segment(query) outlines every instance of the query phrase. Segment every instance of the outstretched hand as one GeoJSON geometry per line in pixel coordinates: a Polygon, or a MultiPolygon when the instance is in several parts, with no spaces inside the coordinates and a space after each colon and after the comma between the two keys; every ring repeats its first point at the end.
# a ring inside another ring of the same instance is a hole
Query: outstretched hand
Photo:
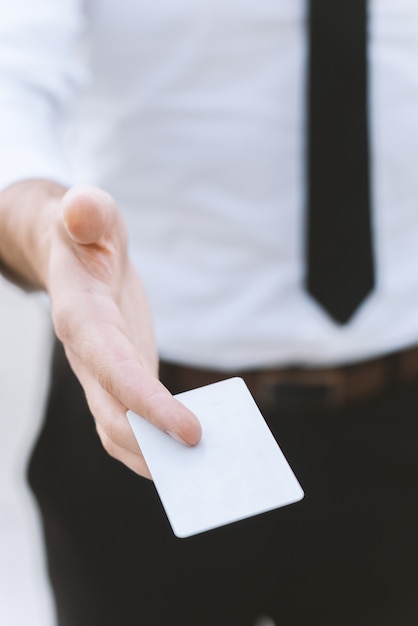
{"type": "Polygon", "coordinates": [[[127,237],[122,215],[112,198],[105,192],[93,186],[78,186],[67,192],[61,202],[61,216],[51,237],[46,282],[51,301],[53,322],[57,336],[62,341],[69,361],[85,392],[89,407],[94,417],[98,434],[103,445],[108,453],[142,476],[151,477],[125,414],[129,408],[151,422],[157,427],[188,445],[196,445],[201,438],[201,427],[196,417],[169,393],[158,379],[158,364],[151,319],[142,284],[127,255],[127,237]]]}

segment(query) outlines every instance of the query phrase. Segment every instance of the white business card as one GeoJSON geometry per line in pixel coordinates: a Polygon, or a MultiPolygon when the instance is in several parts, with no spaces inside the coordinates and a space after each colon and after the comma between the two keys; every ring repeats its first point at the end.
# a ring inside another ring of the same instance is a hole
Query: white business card
{"type": "Polygon", "coordinates": [[[188,447],[178,442],[133,412],[128,411],[127,416],[151,473],[157,490],[175,535],[179,537],[185,537],[199,533],[280,507],[293,503],[303,498],[304,492],[261,414],[248,388],[242,379],[236,377],[179,394],[175,397],[196,414],[202,426],[202,439],[196,447],[188,447]]]}

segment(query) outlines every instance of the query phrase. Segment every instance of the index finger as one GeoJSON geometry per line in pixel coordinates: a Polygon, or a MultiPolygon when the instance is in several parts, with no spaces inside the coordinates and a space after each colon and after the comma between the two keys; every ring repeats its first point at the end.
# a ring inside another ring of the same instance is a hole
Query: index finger
{"type": "Polygon", "coordinates": [[[141,416],[165,432],[191,446],[196,445],[200,440],[202,432],[200,424],[196,416],[172,395],[160,381],[144,367],[138,352],[119,328],[111,322],[90,323],[86,320],[81,322],[84,338],[70,347],[73,350],[104,389],[119,401],[124,406],[141,416]]]}

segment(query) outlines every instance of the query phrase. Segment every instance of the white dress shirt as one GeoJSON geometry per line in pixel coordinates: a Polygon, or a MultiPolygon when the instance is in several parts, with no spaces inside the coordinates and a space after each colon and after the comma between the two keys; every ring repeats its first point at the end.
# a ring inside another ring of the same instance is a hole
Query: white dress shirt
{"type": "Polygon", "coordinates": [[[306,9],[304,0],[155,0],[151,2],[124,0],[37,0],[0,1],[0,186],[28,177],[44,177],[65,183],[92,182],[111,192],[127,216],[132,255],[145,283],[155,321],[158,344],[163,357],[201,366],[228,368],[289,364],[324,365],[357,361],[418,342],[418,3],[414,0],[375,0],[370,2],[370,93],[373,217],[378,285],[347,326],[337,326],[304,290],[304,208],[306,9]]]}

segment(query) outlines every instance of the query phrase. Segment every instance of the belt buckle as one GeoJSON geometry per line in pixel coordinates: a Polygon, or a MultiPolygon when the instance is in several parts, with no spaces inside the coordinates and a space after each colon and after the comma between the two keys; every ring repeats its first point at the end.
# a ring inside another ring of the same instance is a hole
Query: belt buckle
{"type": "Polygon", "coordinates": [[[263,371],[255,382],[255,394],[262,406],[270,409],[275,408],[285,411],[293,412],[312,411],[320,411],[328,412],[342,406],[345,397],[344,388],[344,374],[339,370],[306,370],[302,368],[296,368],[291,370],[263,371]]]}

